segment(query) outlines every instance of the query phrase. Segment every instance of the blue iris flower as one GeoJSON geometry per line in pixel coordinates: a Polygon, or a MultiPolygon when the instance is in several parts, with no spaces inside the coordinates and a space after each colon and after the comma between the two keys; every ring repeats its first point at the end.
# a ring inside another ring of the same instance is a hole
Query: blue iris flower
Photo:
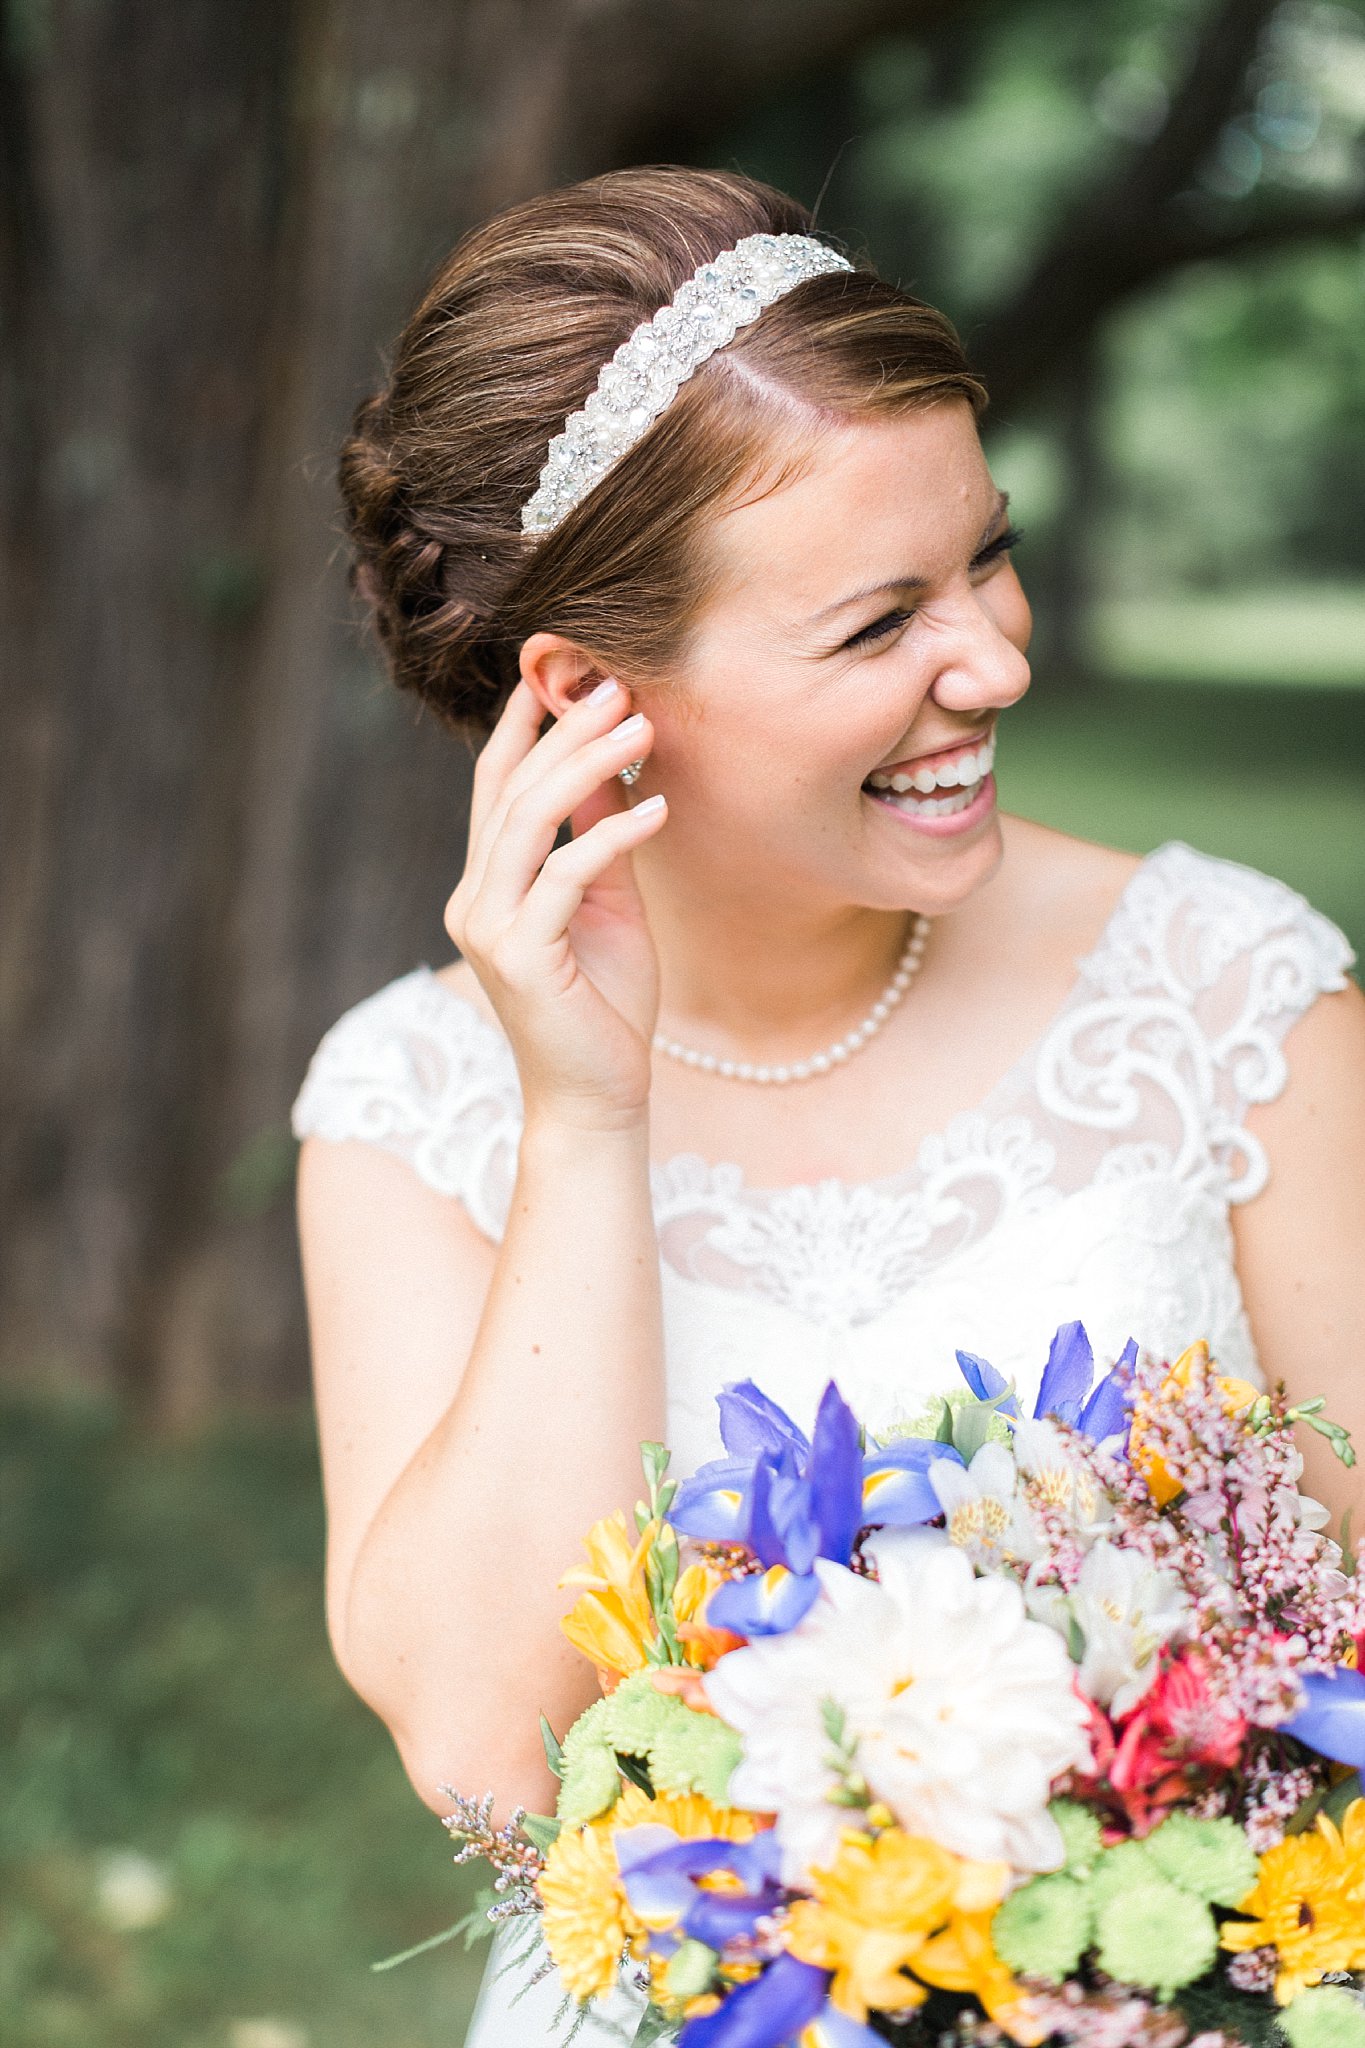
{"type": "MultiPolygon", "coordinates": [[[[1096,1443],[1126,1433],[1129,1417],[1129,1377],[1137,1356],[1136,1340],[1130,1339],[1111,1371],[1094,1386],[1094,1354],[1087,1332],[1079,1321],[1060,1325],[1053,1338],[1033,1412],[1034,1419],[1052,1417],[1078,1429],[1096,1443]]],[[[979,1400],[994,1403],[1000,1413],[1018,1419],[1019,1410],[1008,1381],[986,1360],[959,1350],[956,1358],[964,1379],[979,1400]]]]}
{"type": "Polygon", "coordinates": [[[647,1823],[618,1831],[614,1837],[622,1880],[631,1906],[650,1931],[651,1946],[667,1953],[683,1939],[695,1939],[720,1952],[730,1943],[751,1937],[759,1921],[775,1912],[784,1896],[779,1880],[780,1850],[773,1830],[763,1830],[746,1843],[717,1838],[679,1839],[672,1829],[647,1823]],[[740,1881],[741,1891],[708,1889],[701,1881],[723,1871],[740,1881]]]}
{"type": "Polygon", "coordinates": [[[1342,1666],[1331,1674],[1309,1674],[1303,1680],[1307,1702],[1297,1715],[1282,1724],[1280,1732],[1289,1734],[1316,1752],[1365,1773],[1365,1673],[1342,1666]]]}
{"type": "Polygon", "coordinates": [[[814,1564],[819,1557],[848,1566],[859,1531],[866,1526],[907,1526],[932,1520],[942,1512],[928,1478],[929,1466],[944,1457],[961,1462],[952,1447],[920,1439],[901,1439],[864,1453],[858,1421],[831,1381],[823,1391],[811,1439],[750,1380],[728,1386],[719,1397],[721,1435],[728,1456],[705,1465],[681,1485],[668,1519],[682,1533],[701,1540],[746,1545],[764,1568],[763,1573],[726,1582],[710,1599],[706,1621],[747,1637],[781,1633],[795,1626],[819,1594],[814,1564]]]}
{"type": "Polygon", "coordinates": [[[679,2037],[679,2048],[786,2048],[829,2009],[826,1995],[831,1973],[782,1953],[757,1978],[733,1991],[714,2012],[687,2021],[679,2037]]]}

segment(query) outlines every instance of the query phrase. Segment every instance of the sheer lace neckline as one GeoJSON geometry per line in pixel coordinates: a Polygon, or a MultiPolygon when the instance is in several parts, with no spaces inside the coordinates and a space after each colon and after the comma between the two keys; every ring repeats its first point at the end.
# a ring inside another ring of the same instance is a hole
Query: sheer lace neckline
{"type": "MultiPolygon", "coordinates": [[[[977,1123],[995,1123],[1013,1100],[1026,1091],[1040,1055],[1059,1020],[1085,995],[1088,977],[1104,952],[1138,882],[1151,865],[1170,852],[1194,852],[1182,841],[1168,841],[1143,857],[1128,875],[1090,949],[1076,959],[1076,970],[1065,994],[1043,1025],[984,1094],[954,1113],[946,1123],[926,1130],[916,1144],[911,1162],[885,1175],[858,1180],[828,1174],[816,1180],[766,1184],[750,1180],[738,1162],[710,1159],[688,1150],[651,1162],[651,1177],[657,1189],[668,1186],[679,1174],[689,1181],[701,1176],[714,1183],[723,1183],[728,1195],[757,1203],[781,1203],[785,1198],[824,1191],[846,1198],[894,1195],[923,1173],[952,1140],[954,1133],[977,1123]]],[[[414,974],[464,1014],[465,1027],[516,1070],[510,1046],[500,1028],[471,1001],[448,986],[430,966],[422,964],[414,974]]]]}

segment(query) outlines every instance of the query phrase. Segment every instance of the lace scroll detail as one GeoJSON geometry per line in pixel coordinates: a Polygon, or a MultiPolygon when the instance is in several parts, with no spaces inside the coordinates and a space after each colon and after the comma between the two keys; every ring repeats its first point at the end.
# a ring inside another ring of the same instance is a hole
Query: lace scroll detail
{"type": "Polygon", "coordinates": [[[427,1186],[460,1200],[481,1232],[496,1241],[502,1234],[513,1188],[521,1123],[521,1098],[514,1060],[508,1042],[474,1007],[448,990],[427,967],[419,967],[353,1007],[327,1033],[314,1056],[291,1116],[295,1135],[370,1142],[404,1159],[427,1186]]]}
{"type": "MultiPolygon", "coordinates": [[[[682,1155],[654,1168],[653,1193],[663,1259],[679,1276],[702,1287],[755,1296],[822,1328],[871,1324],[910,1293],[980,1260],[1047,1210],[1089,1191],[1147,1190],[1126,1217],[1195,1197],[1220,1212],[1264,1187],[1268,1162],[1244,1121],[1250,1108],[1279,1094],[1287,1076],[1283,1038],[1320,992],[1342,988],[1353,954],[1342,933],[1281,882],[1171,841],[1141,862],[1052,1025],[979,1106],[923,1140],[907,1168],[883,1181],[752,1188],[738,1167],[682,1155]]],[[[295,1132],[376,1143],[404,1158],[427,1184],[460,1200],[486,1236],[500,1236],[513,1184],[521,1111],[515,1064],[500,1031],[423,967],[391,984],[347,1014],[322,1042],[294,1110],[295,1132]]]]}
{"type": "MultiPolygon", "coordinates": [[[[1069,1005],[1046,1036],[1037,1066],[1037,1096],[1047,1110],[1078,1125],[1133,1134],[1150,1166],[1157,1158],[1182,1182],[1212,1170],[1229,1202],[1244,1202],[1263,1190],[1269,1173],[1263,1148],[1244,1127],[1248,1110],[1279,1095],[1288,1077],[1282,1039],[1320,993],[1342,989],[1355,955],[1340,930],[1282,883],[1244,866],[1200,854],[1173,841],[1148,858],[1133,875],[1095,952],[1078,964],[1088,994],[1069,1005]]],[[[1114,1148],[1096,1170],[1106,1177],[1132,1163],[1132,1143],[1114,1148]]]]}

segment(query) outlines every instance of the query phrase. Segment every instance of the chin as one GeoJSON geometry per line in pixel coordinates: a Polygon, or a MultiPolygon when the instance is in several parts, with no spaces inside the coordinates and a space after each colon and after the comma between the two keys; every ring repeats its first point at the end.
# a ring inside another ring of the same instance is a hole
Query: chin
{"type": "Polygon", "coordinates": [[[1004,843],[997,810],[967,839],[949,840],[918,839],[890,857],[880,847],[875,864],[869,863],[868,888],[858,899],[871,908],[891,910],[913,909],[931,918],[955,910],[996,875],[1004,856],[1004,843]]]}

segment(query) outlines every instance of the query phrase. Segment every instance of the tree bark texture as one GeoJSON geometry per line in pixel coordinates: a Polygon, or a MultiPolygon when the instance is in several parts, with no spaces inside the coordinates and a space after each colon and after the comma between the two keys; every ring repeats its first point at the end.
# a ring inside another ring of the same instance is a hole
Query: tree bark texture
{"type": "MultiPolygon", "coordinates": [[[[925,25],[969,0],[375,0],[371,0],[0,0],[0,805],[4,834],[0,986],[0,1380],[108,1387],[166,1421],[190,1421],[219,1403],[301,1392],[306,1363],[289,1202],[288,1107],[320,1031],[358,997],[445,945],[439,916],[462,855],[469,762],[458,744],[413,720],[364,648],[347,598],[331,471],[349,417],[431,267],[469,224],[528,192],[631,161],[705,157],[706,141],[755,99],[832,72],[870,35],[925,25]]],[[[971,337],[1001,412],[1066,374],[1109,306],[1165,269],[1294,231],[1353,232],[1359,199],[1257,217],[1191,201],[1190,177],[1230,111],[1274,0],[1212,0],[1187,79],[1160,134],[1118,164],[1063,219],[1021,290],[971,337]]]]}
{"type": "Polygon", "coordinates": [[[0,946],[0,1375],[11,1381],[112,1388],[162,1420],[188,1422],[217,1404],[301,1391],[307,1370],[287,1190],[287,1109],[317,1036],[345,1006],[418,960],[445,952],[439,915],[462,858],[468,763],[458,743],[414,723],[363,648],[346,594],[331,475],[337,442],[430,267],[471,222],[529,191],[631,160],[676,154],[748,96],[835,61],[868,33],[930,17],[943,0],[459,0],[51,0],[7,4],[0,41],[0,795],[4,820],[4,918],[0,946]]]}

